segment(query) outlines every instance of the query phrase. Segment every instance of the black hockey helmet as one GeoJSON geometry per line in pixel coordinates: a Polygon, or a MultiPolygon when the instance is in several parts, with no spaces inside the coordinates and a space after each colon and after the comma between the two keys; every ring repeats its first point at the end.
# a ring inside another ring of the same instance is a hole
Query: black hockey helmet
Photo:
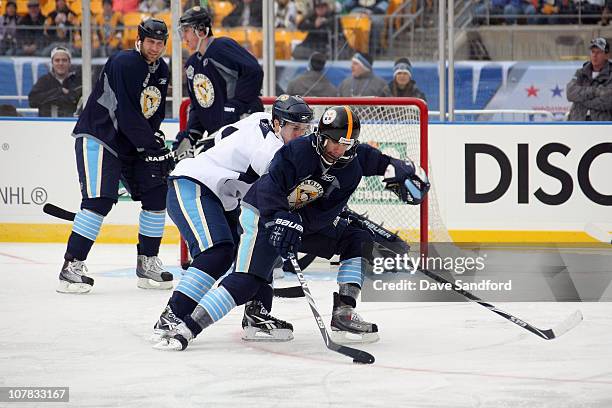
{"type": "Polygon", "coordinates": [[[207,36],[212,34],[211,28],[212,24],[212,16],[209,10],[204,7],[196,6],[187,10],[179,19],[179,31],[186,27],[191,26],[197,31],[205,31],[207,36]]]}
{"type": "Polygon", "coordinates": [[[349,163],[355,157],[360,133],[360,122],[358,117],[349,106],[333,106],[326,109],[319,122],[317,132],[317,152],[327,165],[336,165],[336,167],[341,167],[349,163]],[[349,147],[343,156],[334,163],[328,163],[323,157],[324,149],[328,138],[338,143],[348,145],[349,147]]]}
{"type": "Polygon", "coordinates": [[[158,40],[163,40],[165,45],[168,38],[168,30],[167,26],[165,22],[161,20],[153,18],[148,18],[140,23],[138,27],[138,38],[141,42],[146,38],[152,38],[158,40]]]}
{"type": "Polygon", "coordinates": [[[313,120],[313,111],[305,101],[299,96],[292,96],[285,94],[278,96],[273,105],[272,114],[273,120],[278,119],[282,127],[285,122],[304,123],[310,124],[313,120]]]}

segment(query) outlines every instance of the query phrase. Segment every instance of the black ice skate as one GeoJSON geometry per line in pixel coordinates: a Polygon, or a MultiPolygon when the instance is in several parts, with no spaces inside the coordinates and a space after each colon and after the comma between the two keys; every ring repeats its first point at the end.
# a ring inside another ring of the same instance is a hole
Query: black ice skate
{"type": "Polygon", "coordinates": [[[138,278],[137,285],[139,288],[148,289],[156,289],[165,290],[173,288],[173,275],[164,269],[161,260],[156,256],[148,257],[144,255],[137,255],[137,266],[136,273],[138,278]]]}
{"type": "Polygon", "coordinates": [[[292,324],[276,318],[270,315],[269,313],[260,301],[250,301],[245,304],[244,316],[242,321],[243,333],[242,339],[246,341],[275,341],[273,342],[289,341],[293,339],[293,328],[292,324]]]}
{"type": "Polygon", "coordinates": [[[377,324],[364,321],[354,310],[355,301],[351,298],[347,296],[342,296],[335,292],[333,293],[333,309],[331,323],[331,327],[332,331],[330,335],[332,340],[340,344],[363,343],[371,343],[379,340],[377,324]]]}
{"type": "Polygon", "coordinates": [[[161,341],[163,336],[169,332],[176,329],[179,324],[184,322],[174,314],[170,306],[171,305],[167,305],[156,323],[155,322],[153,333],[150,338],[152,342],[157,343],[161,341]]]}
{"type": "Polygon", "coordinates": [[[65,260],[59,276],[59,284],[56,291],[60,293],[81,294],[90,292],[94,283],[94,279],[86,275],[87,269],[83,261],[73,259],[75,260],[69,261],[65,260]]]}

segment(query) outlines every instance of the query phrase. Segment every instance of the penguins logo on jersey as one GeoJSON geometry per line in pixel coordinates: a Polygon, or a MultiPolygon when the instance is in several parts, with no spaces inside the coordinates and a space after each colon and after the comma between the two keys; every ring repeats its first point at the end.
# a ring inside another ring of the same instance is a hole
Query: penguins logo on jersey
{"type": "Polygon", "coordinates": [[[324,190],[321,184],[316,181],[312,180],[305,180],[296,187],[294,191],[290,194],[288,198],[290,209],[292,210],[301,208],[323,195],[324,190]]]}
{"type": "Polygon", "coordinates": [[[141,92],[140,101],[142,112],[145,118],[148,119],[153,116],[159,107],[161,103],[161,92],[157,87],[153,86],[149,86],[141,92]]]}
{"type": "Polygon", "coordinates": [[[194,93],[199,104],[204,108],[209,108],[214,102],[214,98],[215,96],[213,84],[207,76],[203,74],[195,74],[193,81],[193,87],[194,93]]]}
{"type": "Polygon", "coordinates": [[[194,67],[190,65],[185,71],[188,79],[191,80],[194,78],[194,67]]]}

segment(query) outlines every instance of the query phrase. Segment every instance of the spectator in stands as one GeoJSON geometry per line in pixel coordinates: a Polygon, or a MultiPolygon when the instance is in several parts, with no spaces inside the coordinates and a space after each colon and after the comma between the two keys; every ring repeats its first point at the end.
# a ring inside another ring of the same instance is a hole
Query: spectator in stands
{"type": "Polygon", "coordinates": [[[121,45],[123,34],[123,23],[121,14],[113,11],[113,0],[103,0],[103,12],[95,17],[95,24],[98,28],[98,35],[100,42],[100,56],[107,57],[112,55],[121,49],[121,45]]]}
{"type": "Polygon", "coordinates": [[[55,0],[56,7],[53,11],[49,13],[45,22],[45,28],[44,32],[47,37],[47,43],[50,43],[53,49],[55,45],[62,44],[67,44],[71,42],[72,38],[70,30],[73,26],[78,23],[78,18],[75,12],[68,7],[65,0],[55,0]]]}
{"type": "Polygon", "coordinates": [[[232,12],[223,19],[222,24],[225,27],[247,26],[260,27],[262,26],[262,0],[243,0],[241,1],[234,1],[235,7],[232,12]]]}
{"type": "Polygon", "coordinates": [[[17,51],[17,28],[16,30],[17,22],[17,6],[14,0],[9,0],[6,4],[5,14],[0,17],[0,55],[4,55],[9,56],[16,55],[17,51]]]}
{"type": "Polygon", "coordinates": [[[371,54],[376,55],[382,54],[381,35],[383,33],[385,22],[385,17],[388,6],[388,0],[348,0],[343,3],[344,10],[351,13],[364,14],[368,16],[371,20],[370,45],[369,49],[371,54]]]}
{"type": "Polygon", "coordinates": [[[353,57],[351,63],[351,75],[342,81],[338,89],[338,96],[383,96],[383,90],[386,85],[385,81],[373,73],[373,59],[369,54],[356,52],[353,57]]]}
{"type": "Polygon", "coordinates": [[[325,76],[323,70],[326,63],[326,59],[325,55],[319,52],[315,52],[309,57],[307,71],[289,82],[286,92],[291,95],[311,96],[322,97],[337,96],[337,90],[329,80],[325,76]]]}
{"type": "Polygon", "coordinates": [[[537,13],[536,9],[532,3],[528,0],[505,0],[504,12],[506,23],[511,24],[517,24],[517,16],[522,15],[527,15],[527,24],[537,24],[537,13]]]}
{"type": "Polygon", "coordinates": [[[581,69],[577,70],[572,80],[568,83],[566,92],[568,100],[573,103],[569,115],[568,120],[573,121],[612,121],[612,64],[609,60],[610,44],[605,38],[600,37],[592,40],[590,44],[590,50],[591,52],[590,61],[585,63],[581,69]]]}
{"type": "Polygon", "coordinates": [[[328,2],[324,0],[315,0],[315,4],[313,13],[309,15],[299,23],[298,30],[309,32],[306,37],[293,51],[293,58],[298,59],[306,59],[310,57],[313,52],[317,51],[329,56],[330,46],[334,46],[330,42],[334,27],[334,12],[330,10],[328,2]]]}
{"type": "Polygon", "coordinates": [[[138,7],[140,12],[145,13],[154,14],[169,10],[169,4],[164,0],[141,0],[138,7]]]}
{"type": "Polygon", "coordinates": [[[81,77],[71,70],[71,55],[69,49],[62,47],[55,47],[51,53],[51,71],[39,79],[34,85],[29,95],[29,102],[31,107],[39,109],[39,116],[44,117],[66,117],[73,116],[82,92],[81,77]]]}
{"type": "Polygon", "coordinates": [[[19,114],[15,106],[8,104],[0,104],[0,117],[19,117],[23,115],[19,114]]]}
{"type": "Polygon", "coordinates": [[[290,0],[275,0],[274,4],[275,16],[275,28],[283,28],[289,30],[295,30],[297,26],[296,25],[297,12],[296,7],[294,1],[290,0]]]}
{"type": "Polygon", "coordinates": [[[298,25],[307,17],[315,13],[315,7],[318,2],[323,1],[328,4],[329,9],[331,12],[333,14],[341,12],[343,8],[341,2],[342,1],[328,0],[294,0],[296,7],[297,17],[296,21],[298,25]]]}
{"type": "Polygon", "coordinates": [[[18,45],[20,49],[19,52],[22,55],[26,55],[31,56],[41,52],[46,42],[43,30],[45,18],[40,9],[39,0],[28,0],[27,6],[28,8],[28,14],[21,18],[18,22],[18,26],[25,26],[19,28],[17,33],[18,45]]]}
{"type": "Polygon", "coordinates": [[[581,22],[584,24],[596,24],[600,21],[606,1],[604,0],[576,0],[575,2],[577,3],[580,10],[581,18],[581,22]]]}
{"type": "Polygon", "coordinates": [[[425,94],[417,87],[412,75],[412,66],[408,58],[404,57],[400,57],[394,62],[393,79],[387,84],[383,90],[383,96],[390,97],[412,97],[426,100],[425,94]]]}

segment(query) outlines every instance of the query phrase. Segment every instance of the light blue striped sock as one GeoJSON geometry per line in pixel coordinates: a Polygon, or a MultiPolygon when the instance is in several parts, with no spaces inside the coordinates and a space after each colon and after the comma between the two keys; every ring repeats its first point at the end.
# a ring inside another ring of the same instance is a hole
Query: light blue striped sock
{"type": "Polygon", "coordinates": [[[338,284],[346,284],[351,283],[359,285],[361,288],[363,281],[363,276],[361,268],[362,262],[362,257],[356,257],[350,259],[344,260],[340,262],[339,273],[338,271],[337,280],[338,284]]]}
{"type": "Polygon", "coordinates": [[[211,290],[200,300],[199,304],[210,316],[215,323],[231,311],[236,305],[236,304],[233,298],[223,286],[220,286],[212,290],[211,290]]]}
{"type": "Polygon", "coordinates": [[[74,220],[72,231],[92,241],[95,241],[99,233],[104,218],[103,216],[86,209],[83,209],[76,214],[74,220]]]}
{"type": "Polygon", "coordinates": [[[206,273],[194,267],[189,267],[181,279],[175,290],[180,292],[187,296],[196,302],[200,302],[204,295],[211,289],[215,282],[215,279],[206,273]]]}
{"type": "Polygon", "coordinates": [[[139,218],[139,234],[146,236],[155,238],[159,238],[163,236],[164,227],[165,223],[165,219],[166,211],[155,211],[141,210],[139,218]]]}

